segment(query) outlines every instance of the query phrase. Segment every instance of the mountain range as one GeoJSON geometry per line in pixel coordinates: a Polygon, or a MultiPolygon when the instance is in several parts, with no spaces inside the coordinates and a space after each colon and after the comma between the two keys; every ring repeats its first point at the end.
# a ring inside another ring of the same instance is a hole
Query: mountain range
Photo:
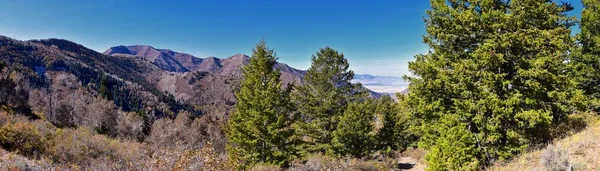
{"type": "MultiPolygon", "coordinates": [[[[238,75],[241,67],[249,61],[249,56],[242,54],[236,54],[224,59],[213,57],[200,58],[189,54],[177,52],[167,49],[159,49],[146,45],[135,45],[125,46],[122,45],[109,48],[103,54],[105,55],[135,58],[151,62],[158,67],[166,71],[173,72],[195,72],[199,71],[231,76],[232,75],[238,75]]],[[[356,74],[352,82],[361,82],[362,85],[371,90],[378,93],[387,93],[391,94],[402,91],[407,87],[407,83],[400,77],[367,75],[356,74]]],[[[283,83],[292,83],[290,82],[302,83],[302,78],[306,71],[293,68],[283,63],[278,63],[275,67],[281,71],[283,83]]]]}
{"type": "MultiPolygon", "coordinates": [[[[108,56],[129,57],[135,58],[150,62],[165,71],[174,72],[209,72],[214,74],[231,76],[234,75],[239,75],[241,67],[249,61],[249,56],[242,54],[236,54],[224,59],[213,57],[200,58],[189,54],[177,52],[167,49],[159,49],[146,45],[137,45],[125,46],[121,45],[112,47],[106,50],[103,54],[108,56]]],[[[276,68],[282,71],[282,79],[287,82],[296,81],[301,82],[300,78],[304,75],[304,71],[293,68],[283,63],[277,63],[276,68]]]]}
{"type": "Polygon", "coordinates": [[[351,82],[359,82],[365,87],[375,92],[382,94],[387,94],[392,95],[396,93],[407,91],[407,88],[409,83],[400,77],[388,76],[377,76],[366,74],[356,74],[351,82]]]}
{"type": "MultiPolygon", "coordinates": [[[[11,66],[16,65],[22,66],[25,71],[30,70],[31,74],[19,74],[24,75],[29,75],[27,79],[42,79],[49,76],[74,77],[70,84],[75,87],[82,87],[85,93],[97,96],[100,92],[100,83],[107,79],[115,84],[107,87],[117,95],[126,91],[136,95],[125,97],[113,97],[118,100],[124,100],[115,102],[118,107],[128,109],[131,107],[124,101],[134,99],[141,99],[135,107],[158,107],[164,109],[176,109],[173,105],[185,106],[199,109],[199,113],[210,115],[224,120],[235,103],[234,93],[235,83],[241,79],[241,69],[249,60],[249,56],[242,54],[236,54],[226,58],[209,57],[203,58],[166,49],[161,49],[146,45],[114,46],[101,53],[94,51],[76,43],[60,39],[53,39],[22,41],[16,40],[6,37],[0,37],[0,52],[6,54],[0,58],[11,66]]],[[[305,71],[293,68],[283,63],[277,63],[275,67],[280,70],[283,83],[301,85],[305,71]]],[[[355,81],[361,82],[367,87],[377,88],[377,81],[396,80],[392,78],[363,75],[357,75],[355,81]]],[[[380,97],[378,93],[371,91],[371,97],[380,97]]],[[[54,84],[52,79],[48,79],[50,86],[54,84]]]]}

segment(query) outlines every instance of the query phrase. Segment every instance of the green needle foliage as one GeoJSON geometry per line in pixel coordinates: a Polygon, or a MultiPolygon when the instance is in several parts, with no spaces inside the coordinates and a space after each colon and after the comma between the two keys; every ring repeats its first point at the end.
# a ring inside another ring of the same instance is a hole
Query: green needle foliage
{"type": "Polygon", "coordinates": [[[428,34],[424,38],[424,42],[430,46],[429,53],[417,55],[415,61],[409,63],[409,69],[415,76],[406,78],[411,82],[408,95],[401,97],[401,101],[410,107],[410,115],[416,120],[420,141],[419,146],[434,150],[428,157],[431,166],[457,166],[450,169],[472,168],[472,164],[487,164],[496,159],[506,159],[526,148],[529,144],[545,142],[549,137],[549,129],[552,124],[563,122],[569,112],[574,109],[574,103],[586,98],[576,88],[576,81],[569,74],[570,53],[573,49],[574,43],[570,34],[574,19],[566,16],[566,12],[573,10],[569,4],[558,4],[550,0],[431,0],[431,9],[427,11],[426,28],[428,34]],[[444,149],[442,155],[438,155],[435,149],[444,149]],[[473,159],[462,159],[467,152],[473,159]]]}
{"type": "Polygon", "coordinates": [[[581,29],[581,36],[580,41],[582,44],[583,50],[582,48],[584,54],[590,54],[596,56],[600,55],[600,1],[594,0],[583,0],[584,9],[582,10],[581,29]]]}
{"type": "Polygon", "coordinates": [[[333,132],[333,143],[336,155],[343,156],[350,155],[354,157],[359,158],[369,155],[373,151],[375,146],[373,129],[374,131],[374,115],[376,108],[376,104],[371,100],[367,100],[363,102],[353,102],[349,104],[343,115],[340,119],[337,129],[333,132]]]}
{"type": "Polygon", "coordinates": [[[273,68],[277,59],[273,50],[268,48],[263,40],[254,49],[248,65],[244,66],[243,71],[243,78],[241,82],[240,89],[236,94],[236,100],[235,111],[230,117],[227,130],[228,146],[229,153],[240,159],[247,162],[246,165],[251,165],[260,162],[280,165],[284,165],[296,155],[295,142],[293,138],[294,130],[290,128],[293,123],[293,103],[289,100],[290,89],[282,89],[282,84],[280,80],[280,72],[273,68]]]}
{"type": "Polygon", "coordinates": [[[308,152],[317,152],[326,153],[327,149],[331,148],[332,133],[337,127],[337,125],[346,108],[348,103],[359,97],[358,86],[349,82],[353,79],[354,73],[349,68],[349,64],[344,55],[329,47],[321,48],[317,55],[312,57],[312,64],[305,75],[303,86],[299,87],[292,96],[301,115],[301,121],[297,126],[297,131],[300,136],[304,136],[307,143],[305,150],[308,152]]]}
{"type": "Polygon", "coordinates": [[[429,153],[426,157],[429,163],[427,170],[479,170],[480,163],[480,159],[482,156],[481,149],[477,148],[477,141],[473,133],[465,129],[464,130],[465,124],[457,124],[456,118],[452,118],[455,116],[447,116],[440,122],[445,122],[445,124],[441,124],[437,128],[440,133],[440,137],[436,139],[436,145],[432,147],[429,153]]]}
{"type": "Polygon", "coordinates": [[[579,50],[572,56],[576,57],[574,62],[575,68],[575,77],[580,78],[579,83],[579,88],[583,90],[593,103],[589,106],[593,110],[600,111],[600,102],[598,102],[598,98],[600,98],[600,1],[594,0],[583,0],[584,9],[582,10],[581,21],[581,31],[578,36],[578,40],[581,46],[579,50]]]}
{"type": "Polygon", "coordinates": [[[401,134],[405,130],[403,126],[404,126],[399,117],[396,109],[397,105],[390,96],[383,96],[377,100],[377,104],[375,112],[381,120],[382,126],[378,131],[376,135],[377,145],[377,150],[387,152],[391,152],[391,150],[398,150],[402,151],[409,144],[405,144],[404,139],[401,134]]]}

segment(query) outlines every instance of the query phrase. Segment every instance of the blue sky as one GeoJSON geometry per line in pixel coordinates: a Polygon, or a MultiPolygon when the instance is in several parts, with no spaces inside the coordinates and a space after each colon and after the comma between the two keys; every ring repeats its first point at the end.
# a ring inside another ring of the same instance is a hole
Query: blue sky
{"type": "MultiPolygon", "coordinates": [[[[427,52],[427,46],[422,43],[422,37],[425,33],[423,18],[429,6],[428,0],[275,0],[253,1],[249,0],[165,1],[102,0],[96,1],[61,0],[54,1],[32,0],[0,0],[0,34],[22,40],[49,38],[61,38],[74,41],[92,49],[102,52],[111,46],[141,44],[188,53],[200,57],[215,56],[223,58],[238,53],[250,54],[255,44],[263,38],[277,52],[280,61],[300,69],[307,69],[310,64],[310,58],[320,47],[329,46],[344,53],[356,73],[392,76],[401,76],[408,73],[407,64],[415,54],[427,52]]],[[[579,14],[581,7],[579,0],[566,0],[575,6],[576,10],[572,14],[579,14]]]]}

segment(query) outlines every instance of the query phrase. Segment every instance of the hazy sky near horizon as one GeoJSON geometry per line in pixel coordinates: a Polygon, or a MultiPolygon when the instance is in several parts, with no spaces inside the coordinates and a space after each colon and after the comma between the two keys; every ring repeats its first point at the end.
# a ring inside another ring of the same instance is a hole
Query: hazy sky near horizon
{"type": "MultiPolygon", "coordinates": [[[[200,0],[196,1],[118,0],[76,1],[70,0],[0,0],[0,34],[20,40],[58,38],[70,40],[100,52],[112,46],[140,44],[187,53],[200,57],[214,56],[224,58],[237,53],[251,54],[251,50],[257,42],[264,38],[269,46],[275,49],[280,61],[299,69],[307,69],[310,64],[310,57],[322,47],[329,46],[343,53],[349,59],[351,67],[356,73],[391,76],[401,76],[408,73],[407,64],[416,54],[427,52],[427,46],[422,43],[422,35],[426,34],[423,19],[425,12],[429,7],[429,1],[425,0],[281,0],[200,0]]],[[[575,7],[574,15],[579,15],[581,8],[580,0],[565,0],[575,7]]]]}

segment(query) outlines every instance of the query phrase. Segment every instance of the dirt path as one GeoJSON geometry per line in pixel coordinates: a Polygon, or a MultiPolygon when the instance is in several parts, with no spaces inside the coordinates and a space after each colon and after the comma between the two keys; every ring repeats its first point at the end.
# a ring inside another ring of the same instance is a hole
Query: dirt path
{"type": "Polygon", "coordinates": [[[398,160],[400,164],[399,165],[399,169],[402,170],[418,171],[422,171],[426,169],[427,166],[421,162],[419,162],[419,160],[412,157],[400,157],[398,160]]]}

